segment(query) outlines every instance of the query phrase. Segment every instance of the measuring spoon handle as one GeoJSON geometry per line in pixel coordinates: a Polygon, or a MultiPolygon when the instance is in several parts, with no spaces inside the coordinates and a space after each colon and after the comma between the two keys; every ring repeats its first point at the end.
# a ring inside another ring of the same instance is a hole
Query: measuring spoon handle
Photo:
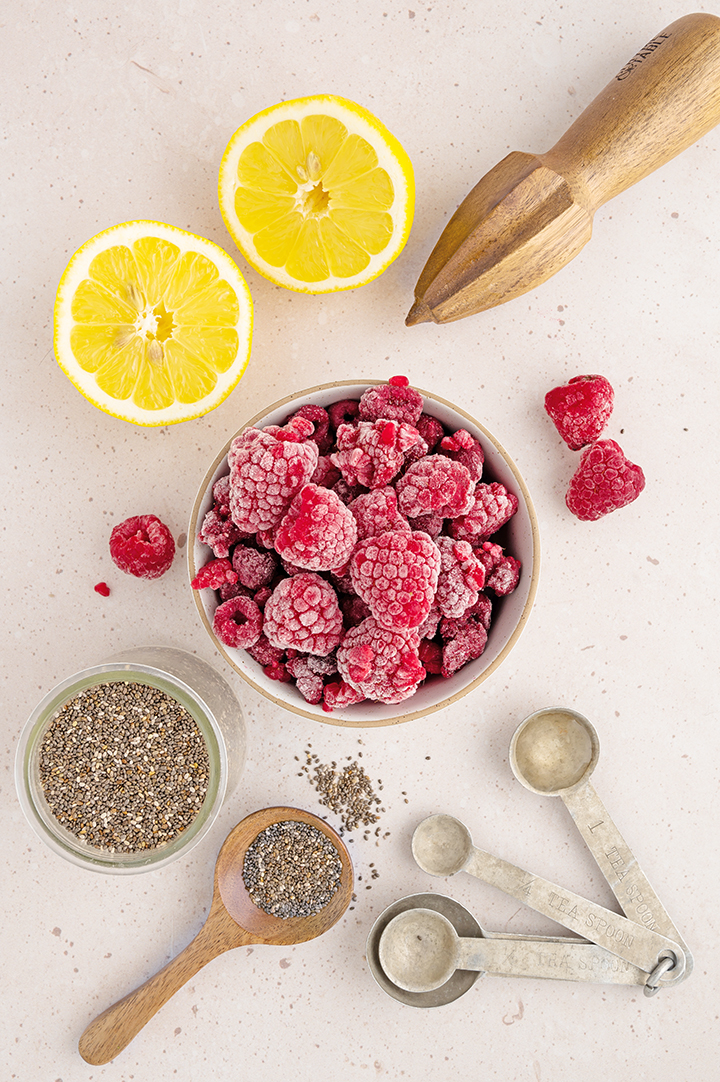
{"type": "Polygon", "coordinates": [[[672,939],[682,947],[686,956],[685,978],[692,968],[692,957],[661,902],[591,783],[587,782],[575,788],[562,791],[560,795],[618,902],[630,920],[672,939]]]}
{"type": "Polygon", "coordinates": [[[496,936],[490,939],[470,937],[458,938],[458,969],[487,972],[493,975],[645,986],[648,975],[644,970],[610,954],[606,949],[593,943],[552,939],[527,939],[519,940],[496,936]]]}
{"type": "Polygon", "coordinates": [[[611,953],[650,973],[654,970],[661,955],[671,954],[677,959],[675,969],[679,975],[684,969],[684,953],[676,942],[565,889],[473,846],[463,870],[494,886],[581,936],[605,948],[611,953]]]}
{"type": "Polygon", "coordinates": [[[214,905],[207,920],[196,936],[183,951],[141,986],[111,1006],[89,1024],[79,1040],[79,1051],[85,1061],[94,1065],[106,1064],[122,1051],[162,1006],[207,963],[220,954],[251,939],[222,908],[214,912],[214,905]]]}

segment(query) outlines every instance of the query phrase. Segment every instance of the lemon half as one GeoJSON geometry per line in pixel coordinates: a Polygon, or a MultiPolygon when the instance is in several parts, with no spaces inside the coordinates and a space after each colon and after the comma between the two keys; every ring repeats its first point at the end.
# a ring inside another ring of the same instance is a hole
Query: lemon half
{"type": "Polygon", "coordinates": [[[149,221],[130,221],[107,229],[88,240],[72,257],[59,283],[54,310],[54,344],[56,361],[82,394],[100,409],[126,421],[145,426],[169,425],[201,416],[218,406],[236,386],[249,361],[253,322],[252,301],[244,278],[230,257],[214,243],[168,224],[149,221]]]}
{"type": "Polygon", "coordinates": [[[219,203],[227,228],[248,262],[265,277],[277,284],[300,292],[323,293],[353,288],[375,279],[398,255],[407,241],[414,211],[414,176],[411,161],[399,142],[370,112],[350,100],[330,95],[317,95],[279,103],[253,116],[233,134],[223,156],[219,178],[219,203]]]}

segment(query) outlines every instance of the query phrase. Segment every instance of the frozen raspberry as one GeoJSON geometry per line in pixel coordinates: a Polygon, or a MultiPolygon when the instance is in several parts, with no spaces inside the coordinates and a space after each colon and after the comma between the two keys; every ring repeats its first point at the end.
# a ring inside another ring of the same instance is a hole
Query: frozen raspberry
{"type": "Polygon", "coordinates": [[[374,618],[383,626],[394,630],[418,627],[427,617],[435,594],[440,566],[440,553],[434,542],[423,532],[393,531],[358,542],[349,565],[355,591],[369,605],[374,618]]]}
{"type": "Polygon", "coordinates": [[[365,697],[362,692],[358,691],[344,681],[332,681],[325,685],[324,692],[323,709],[329,712],[336,708],[341,708],[361,702],[365,697]]]}
{"type": "Polygon", "coordinates": [[[104,597],[110,596],[110,589],[105,582],[98,582],[94,587],[94,591],[104,597]]]}
{"type": "Polygon", "coordinates": [[[485,568],[486,572],[486,578],[485,587],[493,590],[497,596],[505,596],[514,590],[519,580],[521,568],[520,561],[509,555],[505,554],[502,547],[492,542],[485,542],[473,550],[475,555],[485,568]]]}
{"type": "Polygon", "coordinates": [[[359,407],[359,416],[361,421],[374,421],[381,419],[403,422],[414,426],[423,411],[423,400],[421,395],[410,386],[407,378],[403,376],[395,376],[390,379],[386,385],[372,387],[365,391],[361,397],[359,407]]]}
{"type": "Polygon", "coordinates": [[[393,530],[410,530],[407,520],[398,510],[396,491],[390,485],[361,495],[352,501],[349,507],[357,523],[357,536],[358,540],[393,530]]]}
{"type": "Polygon", "coordinates": [[[275,531],[275,549],[283,560],[289,560],[297,566],[313,571],[338,569],[347,563],[357,540],[357,524],[351,511],[332,490],[307,483],[296,496],[275,531]]]}
{"type": "Polygon", "coordinates": [[[279,662],[272,662],[263,668],[263,672],[269,679],[284,683],[291,683],[295,681],[288,670],[286,664],[279,662]]]}
{"type": "Polygon", "coordinates": [[[253,599],[255,603],[261,611],[264,610],[267,601],[272,594],[272,590],[270,586],[261,586],[253,595],[253,599]]]}
{"type": "Polygon", "coordinates": [[[226,582],[221,583],[217,589],[221,601],[225,601],[238,596],[251,596],[251,592],[241,585],[239,582],[235,581],[234,583],[226,582]]]}
{"type": "Polygon", "coordinates": [[[240,529],[253,532],[273,529],[281,519],[295,495],[309,481],[318,463],[318,446],[310,440],[300,441],[290,437],[305,426],[312,428],[312,421],[297,417],[282,429],[270,425],[266,430],[246,429],[233,440],[228,456],[231,465],[230,480],[230,504],[233,520],[240,529]]]}
{"type": "Polygon", "coordinates": [[[494,482],[490,484],[480,483],[475,486],[475,497],[473,505],[467,514],[456,519],[450,526],[450,535],[459,540],[467,540],[474,546],[492,535],[506,523],[516,513],[518,506],[518,498],[501,484],[494,482]]]}
{"type": "Polygon", "coordinates": [[[356,423],[359,412],[359,400],[344,399],[328,407],[328,413],[331,425],[336,431],[342,424],[353,425],[356,423]]]}
{"type": "Polygon", "coordinates": [[[339,480],[332,485],[331,488],[344,504],[347,506],[355,499],[366,491],[363,486],[356,484],[350,485],[341,476],[339,480]]]}
{"type": "Polygon", "coordinates": [[[487,631],[479,621],[471,617],[464,617],[460,619],[442,620],[440,627],[440,634],[443,639],[441,676],[448,678],[470,661],[479,658],[484,651],[487,641],[487,631]]]}
{"type": "Polygon", "coordinates": [[[437,514],[451,518],[467,514],[473,505],[474,483],[466,467],[441,455],[430,455],[413,464],[398,481],[396,486],[399,508],[406,516],[414,518],[431,514],[437,514]]]}
{"type": "Polygon", "coordinates": [[[312,404],[308,404],[301,407],[289,420],[299,417],[309,420],[313,425],[314,429],[309,438],[317,444],[320,455],[326,455],[333,443],[333,439],[329,432],[330,421],[328,413],[322,407],[312,404]]]}
{"type": "Polygon", "coordinates": [[[492,618],[492,602],[490,598],[487,594],[480,592],[474,605],[469,608],[464,615],[467,616],[473,616],[484,627],[486,631],[489,630],[492,618]]]}
{"type": "Polygon", "coordinates": [[[283,580],[277,585],[265,606],[263,630],[269,641],[275,646],[294,649],[322,656],[331,652],[341,640],[343,631],[342,616],[335,591],[329,583],[315,573],[303,573],[283,580]]]}
{"type": "Polygon", "coordinates": [[[302,443],[311,439],[315,429],[315,424],[308,418],[304,417],[298,412],[295,416],[290,418],[284,426],[268,425],[262,430],[282,442],[302,443]]]}
{"type": "Polygon", "coordinates": [[[598,375],[583,375],[572,378],[567,385],[556,387],[545,395],[545,408],[562,438],[572,450],[577,450],[595,441],[604,428],[613,409],[614,391],[607,379],[598,375]]]}
{"type": "Polygon", "coordinates": [[[341,477],[340,471],[333,464],[329,456],[323,456],[321,455],[311,478],[311,482],[322,487],[332,488],[341,477]]]}
{"type": "Polygon", "coordinates": [[[442,536],[435,539],[441,555],[441,566],[435,600],[435,604],[443,617],[460,617],[476,602],[479,590],[484,586],[486,575],[485,567],[476,557],[470,544],[465,541],[457,541],[449,537],[442,536]]]}
{"type": "Polygon", "coordinates": [[[425,676],[425,670],[418,655],[419,637],[415,630],[388,630],[371,617],[361,624],[349,630],[337,651],[338,670],[344,681],[368,698],[386,703],[399,702],[411,696],[425,676]]]}
{"type": "Polygon", "coordinates": [[[344,593],[338,597],[343,617],[345,627],[356,626],[371,615],[369,606],[360,598],[354,594],[344,593]]]}
{"type": "Polygon", "coordinates": [[[428,639],[422,639],[418,651],[420,660],[428,674],[440,675],[442,669],[442,657],[443,651],[440,645],[428,639]]]}
{"type": "Polygon", "coordinates": [[[424,622],[418,628],[418,633],[421,639],[431,639],[435,637],[439,623],[441,619],[441,614],[434,602],[424,622]]]}
{"type": "Polygon", "coordinates": [[[482,476],[484,465],[484,452],[480,442],[464,429],[459,429],[452,436],[444,437],[440,443],[440,452],[453,460],[462,464],[467,468],[473,481],[479,481],[482,476]]]}
{"type": "Polygon", "coordinates": [[[645,488],[645,478],[642,469],[628,460],[619,445],[614,440],[602,440],[584,450],[578,467],[570,483],[566,496],[566,503],[570,511],[580,519],[586,521],[595,520],[634,501],[645,488]]]}
{"type": "MultiPolygon", "coordinates": [[[[268,550],[274,550],[274,529],[268,529],[266,530],[259,530],[255,533],[254,538],[257,544],[262,548],[268,550]]],[[[252,533],[249,537],[253,537],[252,533]]]]}
{"type": "Polygon", "coordinates": [[[224,602],[216,609],[213,620],[213,630],[218,639],[227,646],[234,648],[252,648],[260,638],[263,620],[261,612],[251,599],[241,595],[224,602]]]}
{"type": "Polygon", "coordinates": [[[240,583],[251,590],[255,590],[271,582],[278,566],[278,561],[272,553],[255,549],[248,545],[238,544],[233,551],[232,566],[240,583]]]}
{"type": "Polygon", "coordinates": [[[319,675],[328,676],[333,675],[337,673],[337,664],[334,652],[326,656],[322,657],[315,655],[308,655],[306,659],[311,672],[313,672],[319,675]]]}
{"type": "Polygon", "coordinates": [[[175,552],[175,543],[169,530],[155,515],[132,516],[112,529],[109,544],[111,559],[123,572],[148,580],[159,578],[171,567],[175,552]]]}
{"type": "Polygon", "coordinates": [[[217,558],[223,558],[227,557],[233,545],[239,541],[245,539],[251,535],[238,529],[231,517],[229,502],[230,479],[229,474],[219,478],[212,486],[213,503],[211,508],[205,515],[198,537],[200,542],[209,546],[217,558]]]}
{"type": "Polygon", "coordinates": [[[209,588],[217,589],[226,584],[235,585],[238,581],[238,576],[228,558],[210,560],[201,568],[191,582],[191,588],[197,590],[209,588]]]}
{"type": "Polygon", "coordinates": [[[404,464],[406,452],[419,443],[424,444],[416,429],[411,425],[383,419],[373,422],[361,422],[355,427],[341,425],[337,432],[338,451],[330,456],[332,461],[340,470],[346,483],[351,485],[360,484],[367,488],[380,488],[386,486],[397,474],[404,464]]]}
{"type": "Polygon", "coordinates": [[[324,685],[323,677],[312,670],[306,657],[300,656],[286,661],[286,669],[294,679],[297,689],[306,701],[314,705],[320,703],[323,697],[324,685]]]}
{"type": "Polygon", "coordinates": [[[445,431],[443,425],[435,418],[427,414],[423,413],[416,422],[415,426],[428,447],[428,453],[432,453],[445,435],[445,431]]]}
{"type": "Polygon", "coordinates": [[[280,663],[285,655],[284,649],[275,646],[271,644],[265,635],[262,632],[256,643],[247,649],[248,654],[259,664],[264,667],[280,663]]]}
{"type": "Polygon", "coordinates": [[[430,514],[407,519],[410,526],[411,530],[426,532],[434,541],[441,533],[444,526],[444,519],[442,515],[438,514],[430,514]]]}

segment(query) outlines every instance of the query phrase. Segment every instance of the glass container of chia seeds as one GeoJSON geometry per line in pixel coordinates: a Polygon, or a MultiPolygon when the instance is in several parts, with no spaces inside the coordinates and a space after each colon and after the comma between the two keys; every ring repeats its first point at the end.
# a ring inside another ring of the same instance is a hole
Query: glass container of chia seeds
{"type": "Polygon", "coordinates": [[[151,646],[129,649],[108,660],[67,677],[43,698],[31,715],[20,736],[15,763],[15,782],[22,809],[32,828],[52,851],[79,866],[116,875],[155,870],[186,854],[206,835],[241,777],[246,751],[245,722],[235,694],[215,669],[196,656],[174,648],[151,646]]]}

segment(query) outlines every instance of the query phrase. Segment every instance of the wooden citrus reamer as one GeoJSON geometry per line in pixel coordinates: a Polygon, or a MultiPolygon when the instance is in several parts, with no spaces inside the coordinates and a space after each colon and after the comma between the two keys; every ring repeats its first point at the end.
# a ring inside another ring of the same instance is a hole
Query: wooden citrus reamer
{"type": "Polygon", "coordinates": [[[431,254],[414,290],[416,299],[405,321],[410,326],[423,322],[447,323],[499,305],[541,284],[567,264],[590,239],[595,209],[675,157],[720,122],[720,17],[699,12],[682,17],[659,33],[626,64],[548,153],[539,155],[513,151],[479,181],[453,215],[431,254]]]}

